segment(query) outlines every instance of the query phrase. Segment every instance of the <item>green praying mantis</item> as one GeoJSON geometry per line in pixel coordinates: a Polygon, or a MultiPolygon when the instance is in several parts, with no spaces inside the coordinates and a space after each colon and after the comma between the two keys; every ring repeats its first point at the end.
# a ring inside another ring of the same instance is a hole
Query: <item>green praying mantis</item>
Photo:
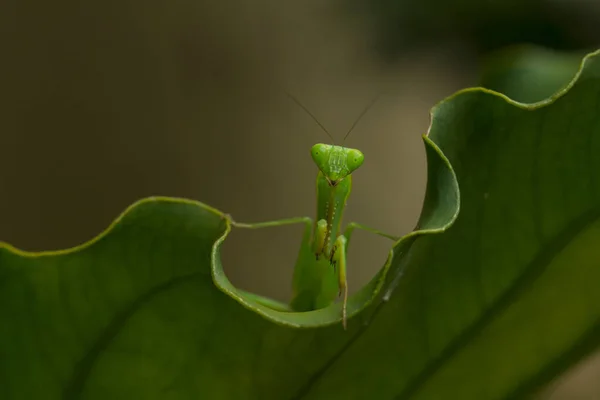
{"type": "MultiPolygon", "coordinates": [[[[354,229],[358,228],[396,241],[398,238],[354,222],[350,223],[342,233],[341,228],[343,213],[352,188],[352,173],[363,165],[364,155],[360,150],[336,145],[319,143],[314,145],[311,150],[311,156],[318,169],[316,184],[317,194],[317,211],[316,224],[310,217],[302,217],[250,224],[231,222],[234,226],[244,228],[261,228],[303,223],[305,227],[299,252],[295,266],[292,285],[293,293],[292,300],[288,305],[250,293],[246,293],[259,303],[267,307],[281,311],[299,312],[310,311],[326,307],[335,302],[339,296],[343,299],[341,316],[343,327],[347,329],[347,318],[348,287],[346,274],[347,268],[347,254],[350,237],[354,229]]],[[[334,142],[333,137],[309,110],[290,94],[285,93],[307,113],[334,142]]],[[[344,137],[344,141],[375,102],[377,96],[360,114],[344,137]]]]}

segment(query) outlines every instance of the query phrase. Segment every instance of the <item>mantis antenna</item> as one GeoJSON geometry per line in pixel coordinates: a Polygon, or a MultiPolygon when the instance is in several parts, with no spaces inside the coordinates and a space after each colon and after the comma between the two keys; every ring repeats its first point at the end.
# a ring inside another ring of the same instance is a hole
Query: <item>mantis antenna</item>
{"type": "MultiPolygon", "coordinates": [[[[329,137],[332,141],[332,143],[336,143],[333,137],[327,130],[311,112],[294,96],[288,92],[284,91],[289,97],[309,115],[321,128],[329,137]]],[[[381,94],[379,94],[372,99],[372,100],[362,111],[354,122],[351,127],[346,134],[343,139],[343,143],[360,121],[362,118],[378,100],[381,94]]]]}
{"type": "Polygon", "coordinates": [[[379,99],[380,95],[379,93],[378,95],[373,98],[369,104],[365,107],[346,134],[343,139],[343,143],[344,143],[346,139],[353,130],[357,125],[358,123],[362,118],[377,101],[379,99]]]}
{"type": "Polygon", "coordinates": [[[286,94],[298,105],[314,120],[329,137],[332,141],[332,143],[336,143],[333,137],[327,130],[318,120],[298,99],[289,93],[289,92],[285,91],[286,94]]]}

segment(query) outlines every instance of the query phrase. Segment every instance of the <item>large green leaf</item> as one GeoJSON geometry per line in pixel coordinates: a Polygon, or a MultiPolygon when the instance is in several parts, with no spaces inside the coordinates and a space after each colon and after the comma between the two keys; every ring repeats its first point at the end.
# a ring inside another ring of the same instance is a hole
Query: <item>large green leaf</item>
{"type": "Polygon", "coordinates": [[[567,86],[578,68],[584,53],[580,52],[567,53],[554,51],[550,49],[527,45],[520,45],[506,48],[488,54],[483,63],[481,85],[486,88],[498,91],[519,102],[530,103],[544,100],[567,86]]]}
{"type": "Polygon", "coordinates": [[[428,190],[418,229],[395,245],[386,264],[372,282],[351,298],[349,331],[343,331],[339,323],[339,305],[309,313],[279,313],[259,306],[228,283],[220,263],[219,248],[231,228],[228,216],[197,202],[155,197],[135,204],[97,239],[77,248],[59,252],[25,253],[3,244],[0,248],[0,397],[4,399],[60,398],[115,399],[261,398],[362,399],[370,398],[463,399],[506,398],[529,394],[597,346],[600,341],[600,248],[598,156],[600,149],[600,102],[600,61],[596,53],[586,60],[578,76],[564,91],[541,104],[526,106],[484,89],[467,89],[438,104],[432,111],[432,123],[425,141],[428,159],[428,190]],[[461,190],[461,214],[449,231],[459,208],[458,186],[461,190]]]}

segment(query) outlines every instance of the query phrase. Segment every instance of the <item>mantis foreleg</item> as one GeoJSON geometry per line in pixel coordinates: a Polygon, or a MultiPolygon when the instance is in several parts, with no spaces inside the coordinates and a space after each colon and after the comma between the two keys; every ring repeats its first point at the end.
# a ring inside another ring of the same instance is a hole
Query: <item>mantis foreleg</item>
{"type": "Polygon", "coordinates": [[[343,235],[337,236],[337,238],[332,251],[332,262],[336,270],[337,274],[339,290],[338,296],[343,295],[342,312],[342,322],[345,330],[347,326],[347,306],[348,290],[346,274],[346,265],[347,243],[348,245],[347,238],[343,235]]]}

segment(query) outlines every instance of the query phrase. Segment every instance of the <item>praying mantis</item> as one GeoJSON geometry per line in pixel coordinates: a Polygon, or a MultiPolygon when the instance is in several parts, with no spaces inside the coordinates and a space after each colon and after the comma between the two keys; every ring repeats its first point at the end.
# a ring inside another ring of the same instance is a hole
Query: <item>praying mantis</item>
{"type": "MultiPolygon", "coordinates": [[[[342,234],[341,229],[342,219],[346,204],[352,188],[352,173],[363,165],[364,155],[360,150],[331,144],[318,143],[311,148],[311,156],[318,169],[316,182],[317,200],[317,210],[316,223],[309,217],[294,218],[250,224],[231,222],[234,226],[242,228],[261,228],[303,223],[305,227],[294,271],[292,284],[293,294],[291,301],[288,305],[250,293],[245,293],[262,305],[280,311],[301,312],[314,310],[326,307],[334,303],[338,297],[342,297],[342,309],[341,316],[343,328],[347,330],[347,318],[348,288],[346,272],[347,268],[347,254],[350,237],[354,229],[358,228],[396,241],[398,238],[354,222],[350,223],[342,234]]],[[[310,111],[293,96],[286,92],[288,96],[308,114],[334,142],[333,137],[310,111]]],[[[344,137],[344,141],[375,102],[377,96],[360,114],[344,137]]]]}

